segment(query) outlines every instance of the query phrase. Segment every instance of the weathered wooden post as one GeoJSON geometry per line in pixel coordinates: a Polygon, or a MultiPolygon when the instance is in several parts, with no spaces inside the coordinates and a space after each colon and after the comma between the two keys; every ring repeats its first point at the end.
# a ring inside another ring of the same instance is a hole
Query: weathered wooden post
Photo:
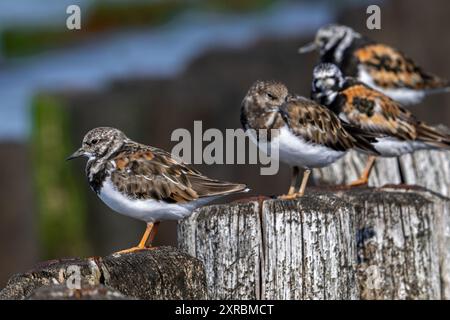
{"type": "Polygon", "coordinates": [[[444,280],[450,275],[445,270],[448,265],[445,230],[448,223],[448,216],[450,205],[449,199],[445,198],[427,190],[418,188],[412,189],[399,187],[389,188],[356,190],[343,193],[341,197],[355,206],[355,223],[356,227],[354,241],[356,248],[356,268],[361,299],[448,299],[448,284],[444,280]]]}
{"type": "Polygon", "coordinates": [[[262,261],[262,248],[261,244],[262,234],[260,214],[260,204],[254,200],[247,203],[223,205],[215,205],[204,207],[193,214],[192,218],[179,224],[178,236],[181,249],[203,261],[207,278],[207,282],[209,297],[215,299],[229,299],[235,297],[246,299],[257,299],[261,298],[260,282],[262,261]]]}
{"type": "Polygon", "coordinates": [[[147,250],[121,255],[111,255],[104,257],[95,257],[83,259],[77,258],[47,261],[22,274],[18,274],[12,277],[5,288],[0,291],[0,299],[158,299],[207,299],[205,278],[202,263],[196,259],[171,247],[161,247],[153,250],[147,250]]]}
{"type": "Polygon", "coordinates": [[[352,242],[354,232],[353,207],[336,196],[331,195],[308,196],[300,201],[285,201],[273,200],[265,201],[262,206],[262,224],[263,236],[261,244],[263,248],[263,274],[261,278],[261,297],[267,299],[356,299],[358,295],[356,276],[353,271],[354,259],[356,255],[355,247],[352,242]]]}
{"type": "Polygon", "coordinates": [[[450,200],[425,189],[398,187],[394,188],[362,188],[334,191],[321,191],[313,189],[302,198],[293,201],[273,200],[269,199],[224,205],[207,206],[198,210],[190,217],[180,222],[178,231],[179,247],[204,262],[209,296],[214,299],[431,299],[450,298],[448,280],[449,274],[448,234],[450,200]]]}

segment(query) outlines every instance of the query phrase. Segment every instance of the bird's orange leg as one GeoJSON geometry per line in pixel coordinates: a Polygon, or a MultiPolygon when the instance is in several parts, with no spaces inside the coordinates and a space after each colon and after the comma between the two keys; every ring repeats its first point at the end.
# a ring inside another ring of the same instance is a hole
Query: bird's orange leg
{"type": "Polygon", "coordinates": [[[147,223],[147,226],[143,236],[141,240],[137,246],[114,253],[117,254],[121,254],[128,253],[141,250],[150,249],[152,248],[151,244],[156,235],[159,226],[159,222],[154,222],[156,223],[147,223]],[[149,247],[145,247],[148,240],[150,245],[149,247]]]}
{"type": "Polygon", "coordinates": [[[288,191],[288,195],[294,194],[297,187],[299,175],[299,168],[295,166],[294,165],[292,172],[291,182],[290,187],[288,191]]]}
{"type": "Polygon", "coordinates": [[[356,180],[350,183],[349,186],[353,187],[356,186],[367,185],[371,171],[375,163],[376,157],[374,156],[369,156],[369,158],[365,168],[362,173],[360,177],[356,180]]]}
{"type": "Polygon", "coordinates": [[[286,195],[283,195],[278,198],[285,200],[290,200],[299,197],[303,196],[306,188],[307,182],[311,173],[311,171],[312,170],[308,169],[304,171],[303,178],[300,186],[298,192],[286,195]]]}
{"type": "Polygon", "coordinates": [[[309,179],[310,173],[311,175],[311,171],[310,169],[306,169],[304,173],[303,178],[298,194],[299,196],[303,196],[306,188],[307,182],[309,179]]]}
{"type": "Polygon", "coordinates": [[[153,228],[152,228],[148,238],[149,248],[153,248],[152,245],[154,239],[157,233],[160,223],[159,221],[153,223],[153,228]]]}
{"type": "Polygon", "coordinates": [[[292,169],[292,173],[290,187],[287,194],[279,196],[279,198],[283,198],[288,197],[295,193],[295,191],[298,186],[298,182],[299,168],[295,166],[292,169]]]}

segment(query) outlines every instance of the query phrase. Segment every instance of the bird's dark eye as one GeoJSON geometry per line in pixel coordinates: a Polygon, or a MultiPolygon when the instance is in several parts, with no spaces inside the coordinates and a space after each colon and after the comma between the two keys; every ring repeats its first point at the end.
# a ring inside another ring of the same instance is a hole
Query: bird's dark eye
{"type": "Polygon", "coordinates": [[[267,93],[267,97],[272,100],[276,100],[276,96],[270,93],[267,93]]]}
{"type": "Polygon", "coordinates": [[[328,37],[324,36],[320,37],[318,39],[319,44],[322,44],[323,45],[328,42],[329,38],[328,40],[328,37]]]}
{"type": "Polygon", "coordinates": [[[92,141],[91,139],[91,144],[97,144],[98,143],[98,139],[93,139],[92,141]]]}

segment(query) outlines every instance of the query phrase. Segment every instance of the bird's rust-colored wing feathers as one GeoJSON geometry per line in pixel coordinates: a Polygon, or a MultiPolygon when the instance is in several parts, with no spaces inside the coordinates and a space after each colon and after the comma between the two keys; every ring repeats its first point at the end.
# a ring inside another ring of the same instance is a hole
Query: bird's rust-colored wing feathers
{"type": "Polygon", "coordinates": [[[118,190],[126,193],[130,198],[141,199],[149,199],[162,200],[175,203],[186,202],[209,196],[222,195],[242,191],[247,187],[245,185],[219,181],[204,176],[189,166],[175,160],[164,150],[137,144],[124,145],[113,159],[115,166],[111,173],[111,181],[118,190]]]}
{"type": "Polygon", "coordinates": [[[342,110],[350,123],[363,129],[369,131],[383,135],[388,135],[396,137],[402,140],[412,140],[416,138],[417,134],[415,128],[417,121],[411,113],[402,107],[396,102],[383,94],[362,84],[355,84],[343,90],[341,93],[345,98],[345,103],[342,110]]]}
{"type": "Polygon", "coordinates": [[[398,103],[380,92],[373,89],[361,83],[356,82],[340,92],[343,99],[342,111],[352,125],[356,126],[367,132],[372,132],[381,136],[387,136],[394,137],[400,140],[419,140],[435,144],[439,146],[447,144],[449,137],[445,134],[417,120],[411,112],[405,109],[398,103]]]}
{"type": "Polygon", "coordinates": [[[434,75],[426,73],[409,58],[399,51],[391,47],[381,44],[369,44],[355,51],[354,55],[373,79],[376,85],[382,88],[406,88],[422,90],[446,88],[450,85],[449,81],[440,78],[434,75]]]}
{"type": "Polygon", "coordinates": [[[375,141],[375,139],[364,134],[360,131],[342,122],[331,110],[308,99],[301,97],[290,97],[280,109],[283,118],[292,132],[297,136],[309,142],[325,146],[338,151],[346,151],[352,148],[358,148],[368,152],[377,153],[370,143],[375,141]],[[355,132],[355,136],[350,132],[353,128],[355,132]]]}

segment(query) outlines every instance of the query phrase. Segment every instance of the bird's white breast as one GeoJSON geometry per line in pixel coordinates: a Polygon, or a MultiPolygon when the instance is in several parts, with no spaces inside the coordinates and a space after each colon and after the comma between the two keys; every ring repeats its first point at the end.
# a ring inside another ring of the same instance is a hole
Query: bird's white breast
{"type": "Polygon", "coordinates": [[[385,157],[393,157],[423,149],[433,149],[433,146],[427,145],[426,143],[419,141],[404,141],[391,137],[385,137],[381,138],[377,138],[377,142],[373,143],[373,145],[380,154],[385,157]]]}
{"type": "Polygon", "coordinates": [[[358,80],[379,91],[386,95],[392,99],[397,101],[403,104],[408,105],[418,103],[424,99],[425,95],[425,91],[406,88],[391,88],[393,89],[382,88],[376,85],[372,77],[362,65],[358,69],[358,80]]]}
{"type": "MultiPolygon", "coordinates": [[[[271,157],[279,160],[291,166],[298,166],[304,168],[318,168],[330,165],[332,163],[343,156],[346,152],[334,150],[325,146],[308,142],[292,133],[286,125],[279,130],[279,135],[272,138],[269,148],[273,151],[270,154],[271,157]],[[278,152],[274,152],[274,150],[278,150],[278,152]]],[[[258,145],[263,152],[269,149],[265,143],[260,141],[258,145]]],[[[256,144],[256,138],[251,136],[252,141],[256,144]]]]}
{"type": "Polygon", "coordinates": [[[191,214],[194,209],[210,201],[214,200],[215,197],[206,197],[193,201],[179,204],[149,199],[142,200],[140,199],[131,199],[117,190],[112,183],[109,177],[107,177],[104,182],[100,191],[99,196],[103,202],[116,212],[147,222],[161,221],[166,220],[179,220],[191,214]]]}

